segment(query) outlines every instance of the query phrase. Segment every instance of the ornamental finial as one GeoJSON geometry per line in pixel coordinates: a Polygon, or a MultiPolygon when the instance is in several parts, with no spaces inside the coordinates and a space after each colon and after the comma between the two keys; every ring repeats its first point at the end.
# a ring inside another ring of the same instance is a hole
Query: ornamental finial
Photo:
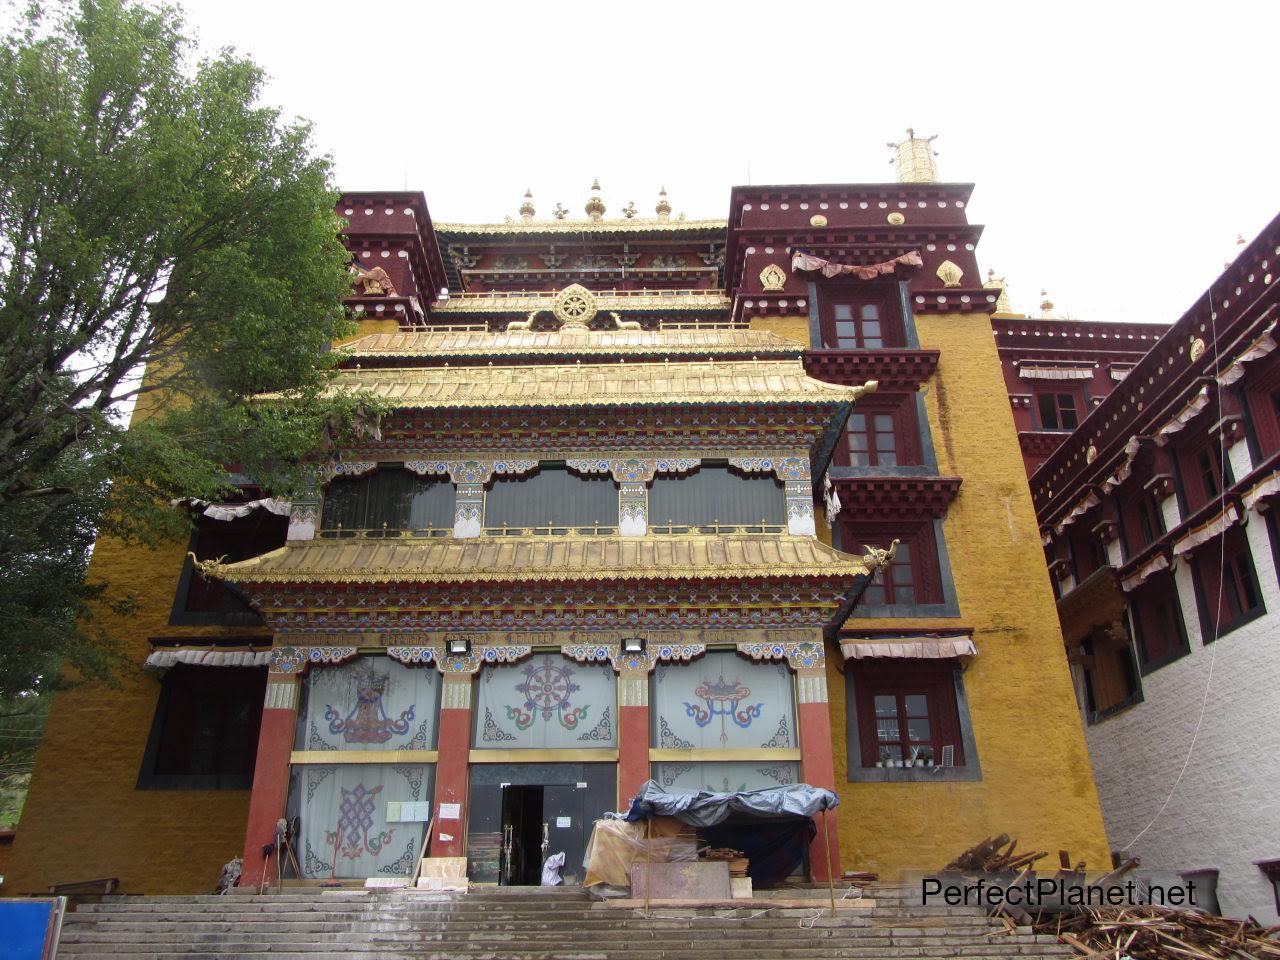
{"type": "Polygon", "coordinates": [[[896,156],[889,162],[897,166],[897,181],[903,183],[933,183],[940,182],[936,163],[934,159],[937,155],[931,145],[937,134],[925,138],[917,137],[913,128],[907,127],[907,139],[896,143],[890,142],[888,146],[896,151],[896,156]]]}
{"type": "Polygon", "coordinates": [[[994,270],[989,268],[986,280],[983,285],[986,289],[999,290],[996,306],[995,313],[1002,314],[1014,314],[1008,295],[1005,277],[995,277],[994,270]]]}
{"type": "Polygon", "coordinates": [[[672,208],[667,199],[667,194],[664,184],[660,189],[659,194],[659,198],[655,209],[658,219],[663,222],[669,221],[672,208]]]}
{"type": "Polygon", "coordinates": [[[600,193],[601,189],[598,178],[594,178],[591,188],[591,193],[585,206],[585,211],[591,221],[599,222],[602,218],[606,208],[600,193]]]}
{"type": "Polygon", "coordinates": [[[527,188],[524,195],[524,199],[519,208],[519,213],[522,220],[532,220],[536,212],[532,199],[531,189],[527,188]]]}

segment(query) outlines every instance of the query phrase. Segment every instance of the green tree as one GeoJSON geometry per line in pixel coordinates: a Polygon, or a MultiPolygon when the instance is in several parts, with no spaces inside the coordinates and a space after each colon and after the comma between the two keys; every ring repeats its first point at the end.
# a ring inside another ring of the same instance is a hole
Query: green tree
{"type": "Polygon", "coordinates": [[[335,361],[329,344],[352,329],[341,302],[350,288],[328,158],[315,156],[308,127],[259,104],[263,71],[230,51],[196,62],[179,10],[109,0],[26,7],[0,45],[0,698],[50,682],[60,661],[93,676],[109,672],[110,640],[93,626],[92,612],[101,602],[126,603],[101,583],[84,583],[86,560],[95,536],[105,533],[150,541],[179,534],[187,518],[167,505],[176,496],[216,499],[229,491],[229,467],[270,493],[288,494],[318,443],[357,424],[372,409],[361,396],[324,397],[335,361]],[[262,390],[282,392],[286,400],[264,406],[248,399],[262,390]]]}

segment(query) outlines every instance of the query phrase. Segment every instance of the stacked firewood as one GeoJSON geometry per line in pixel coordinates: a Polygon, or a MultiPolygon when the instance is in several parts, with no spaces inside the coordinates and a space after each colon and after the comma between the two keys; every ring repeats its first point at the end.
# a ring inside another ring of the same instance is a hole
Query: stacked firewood
{"type": "Polygon", "coordinates": [[[1038,934],[1055,935],[1085,955],[1116,960],[1126,956],[1136,960],[1167,960],[1174,957],[1192,960],[1236,960],[1240,958],[1280,959],[1280,926],[1264,928],[1252,920],[1228,919],[1190,911],[1142,905],[1138,906],[1091,908],[1075,912],[1043,915],[1033,927],[1038,934]]]}
{"type": "Polygon", "coordinates": [[[967,874],[997,873],[1024,870],[1037,861],[1048,855],[1046,852],[1034,852],[1015,855],[1017,841],[1004,834],[989,838],[963,852],[944,868],[944,872],[967,874]]]}
{"type": "Polygon", "coordinates": [[[723,861],[728,862],[730,877],[746,877],[749,861],[744,853],[730,848],[707,848],[699,852],[700,860],[723,861]]]}

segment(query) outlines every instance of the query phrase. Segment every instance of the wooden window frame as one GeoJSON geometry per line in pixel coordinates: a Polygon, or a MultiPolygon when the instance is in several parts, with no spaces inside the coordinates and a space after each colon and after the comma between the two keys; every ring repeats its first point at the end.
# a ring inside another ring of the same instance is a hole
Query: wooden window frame
{"type": "Polygon", "coordinates": [[[1044,387],[1033,391],[1035,419],[1039,431],[1068,433],[1077,428],[1087,415],[1084,390],[1079,386],[1070,387],[1058,385],[1050,388],[1044,387]],[[1076,419],[1075,425],[1068,427],[1061,426],[1063,409],[1060,401],[1065,397],[1072,401],[1072,413],[1076,419]],[[1054,398],[1054,407],[1055,425],[1048,427],[1045,423],[1041,402],[1044,398],[1054,398]]]}
{"type": "Polygon", "coordinates": [[[923,451],[914,395],[905,395],[891,406],[867,404],[859,404],[851,414],[842,433],[836,456],[836,465],[859,469],[887,467],[923,466],[923,451]],[[881,451],[878,444],[871,444],[872,435],[886,433],[874,427],[874,417],[890,417],[895,447],[893,464],[881,463],[881,451]],[[868,436],[867,463],[855,463],[852,439],[856,435],[868,436]],[[857,431],[852,429],[858,417],[862,417],[873,426],[871,430],[857,431]]]}
{"type": "Polygon", "coordinates": [[[1207,644],[1241,627],[1266,613],[1266,602],[1260,587],[1249,541],[1244,529],[1238,525],[1230,528],[1220,537],[1201,546],[1195,553],[1193,571],[1202,630],[1202,643],[1207,644]],[[1255,596],[1252,605],[1247,606],[1250,588],[1255,596]],[[1222,589],[1219,593],[1220,578],[1222,589]]]}
{"type": "MultiPolygon", "coordinates": [[[[846,523],[842,530],[842,542],[847,550],[860,552],[864,544],[885,547],[895,538],[900,540],[899,552],[901,556],[903,546],[907,546],[913,591],[913,600],[901,601],[894,597],[896,582],[886,585],[879,578],[867,587],[868,591],[884,586],[883,600],[874,605],[899,606],[935,605],[945,602],[938,547],[932,520],[928,518],[910,520],[869,524],[846,523]]],[[[865,593],[862,603],[869,603],[865,593]]]]}
{"type": "MultiPolygon", "coordinates": [[[[940,764],[943,746],[950,745],[954,748],[954,768],[966,767],[963,732],[955,686],[958,662],[952,659],[925,661],[885,660],[860,661],[848,667],[853,673],[859,737],[860,767],[873,770],[881,759],[875,697],[893,696],[897,699],[899,724],[903,723],[904,697],[923,695],[926,699],[930,724],[930,736],[927,742],[934,751],[935,765],[940,764]]],[[[908,743],[901,739],[893,743],[908,743]]]]}
{"type": "Polygon", "coordinates": [[[855,285],[851,283],[826,285],[819,293],[819,313],[822,344],[825,349],[843,350],[900,349],[906,346],[905,326],[901,304],[901,297],[897,284],[859,282],[855,285]],[[880,344],[873,346],[865,346],[866,339],[859,326],[865,321],[860,317],[861,307],[875,305],[880,315],[880,344]],[[836,327],[836,309],[839,305],[851,307],[852,318],[843,322],[852,322],[859,327],[855,332],[855,346],[841,346],[836,327]]]}
{"type": "Polygon", "coordinates": [[[1189,640],[1182,614],[1180,598],[1172,573],[1154,575],[1130,594],[1130,617],[1133,628],[1136,653],[1141,674],[1146,675],[1188,654],[1190,650],[1189,640]],[[1159,644],[1154,641],[1158,634],[1164,642],[1159,644]],[[1171,628],[1174,633],[1171,639],[1166,634],[1171,628]]]}

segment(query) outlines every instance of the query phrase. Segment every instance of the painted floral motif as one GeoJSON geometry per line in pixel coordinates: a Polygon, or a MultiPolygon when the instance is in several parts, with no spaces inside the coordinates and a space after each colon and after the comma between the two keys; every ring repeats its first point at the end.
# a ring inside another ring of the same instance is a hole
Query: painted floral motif
{"type": "Polygon", "coordinates": [[[790,748],[792,745],[787,716],[783,715],[780,719],[779,726],[772,738],[761,745],[764,749],[783,748],[790,748]]]}
{"type": "Polygon", "coordinates": [[[599,722],[590,730],[577,737],[579,742],[599,742],[612,743],[613,737],[610,708],[606,707],[599,722]]]}
{"type": "Polygon", "coordinates": [[[415,718],[414,704],[401,713],[399,719],[393,720],[387,716],[382,701],[390,679],[386,673],[378,673],[371,671],[357,675],[356,680],[356,704],[345,718],[331,705],[326,704],[324,717],[329,723],[329,733],[342,735],[347,743],[384,743],[394,735],[403,735],[409,731],[411,721],[415,718]]]}
{"type": "Polygon", "coordinates": [[[514,735],[509,733],[499,727],[490,709],[486,706],[481,734],[482,742],[501,742],[508,741],[513,742],[519,739],[514,735]]]}
{"type": "Polygon", "coordinates": [[[665,717],[659,717],[659,746],[664,749],[670,749],[691,750],[695,748],[693,743],[680,737],[672,730],[665,717]]]}
{"type": "Polygon", "coordinates": [[[763,703],[749,705],[739,711],[739,704],[750,696],[751,690],[736,679],[727,682],[722,674],[715,683],[705,677],[694,691],[695,696],[703,701],[706,707],[688,702],[684,703],[687,715],[692,718],[698,727],[706,727],[718,716],[721,721],[721,744],[728,745],[728,733],[726,722],[730,720],[737,726],[744,729],[750,727],[752,721],[761,715],[763,703]]]}
{"type": "Polygon", "coordinates": [[[339,808],[339,818],[334,831],[326,831],[326,842],[332,846],[336,856],[356,861],[367,853],[376,857],[393,838],[395,832],[394,828],[378,832],[371,836],[370,832],[374,826],[374,816],[383,786],[378,785],[369,790],[363,783],[358,783],[352,789],[341,788],[341,800],[339,808]]]}
{"type": "Polygon", "coordinates": [[[572,706],[571,697],[582,688],[572,680],[576,669],[563,661],[547,656],[540,661],[528,664],[524,669],[524,680],[515,686],[515,691],[524,697],[523,706],[507,706],[507,717],[516,723],[517,729],[528,729],[539,714],[545,722],[556,719],[564,729],[574,730],[585,719],[589,708],[572,706]]]}

